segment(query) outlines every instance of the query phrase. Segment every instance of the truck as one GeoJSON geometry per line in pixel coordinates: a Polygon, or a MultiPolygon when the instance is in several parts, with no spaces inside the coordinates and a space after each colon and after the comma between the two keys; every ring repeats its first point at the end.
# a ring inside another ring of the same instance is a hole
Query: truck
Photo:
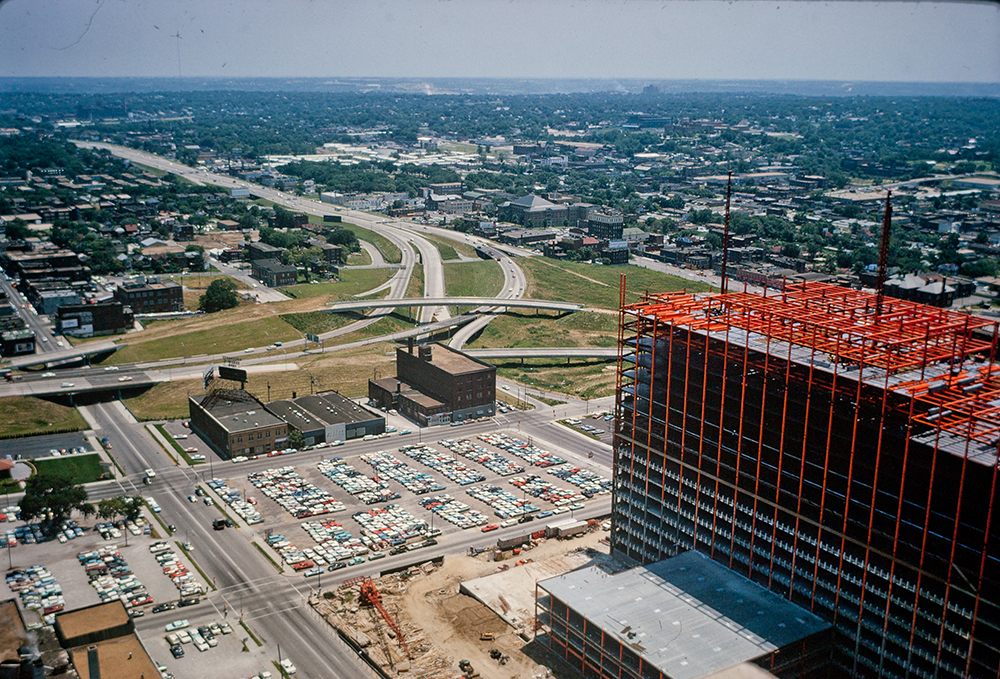
{"type": "Polygon", "coordinates": [[[566,538],[587,532],[588,524],[586,520],[581,520],[575,521],[571,519],[567,519],[556,523],[547,524],[545,528],[545,533],[546,537],[550,537],[566,538]]]}
{"type": "Polygon", "coordinates": [[[526,532],[507,538],[501,538],[497,540],[497,548],[501,550],[508,550],[519,547],[532,541],[532,536],[531,532],[526,532]]]}

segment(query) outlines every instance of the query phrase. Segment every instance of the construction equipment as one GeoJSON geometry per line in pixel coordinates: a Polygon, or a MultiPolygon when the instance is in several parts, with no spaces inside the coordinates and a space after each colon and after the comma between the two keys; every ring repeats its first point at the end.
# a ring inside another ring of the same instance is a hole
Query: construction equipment
{"type": "Polygon", "coordinates": [[[472,679],[480,676],[478,672],[476,672],[470,662],[470,661],[464,659],[459,661],[459,668],[463,673],[464,677],[468,679],[472,679]]]}
{"type": "Polygon", "coordinates": [[[480,635],[480,640],[493,641],[496,637],[495,633],[482,631],[480,635]]]}
{"type": "Polygon", "coordinates": [[[360,584],[360,597],[362,603],[371,605],[378,611],[389,626],[395,633],[399,644],[408,659],[411,657],[404,638],[404,634],[393,618],[382,604],[380,594],[374,583],[370,580],[366,580],[360,584]]]}

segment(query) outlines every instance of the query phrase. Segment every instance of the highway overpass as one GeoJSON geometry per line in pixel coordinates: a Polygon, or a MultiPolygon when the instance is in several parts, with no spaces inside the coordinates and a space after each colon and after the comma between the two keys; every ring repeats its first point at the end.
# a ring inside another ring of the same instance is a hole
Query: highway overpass
{"type": "Polygon", "coordinates": [[[509,298],[459,297],[448,297],[438,298],[425,297],[421,298],[387,299],[330,303],[325,311],[335,313],[385,308],[442,306],[502,307],[560,311],[561,312],[577,312],[585,307],[581,304],[544,300],[509,298]]]}
{"type": "Polygon", "coordinates": [[[127,345],[123,344],[116,344],[110,341],[103,341],[99,342],[88,343],[55,351],[13,357],[9,362],[1,367],[17,370],[27,367],[56,364],[74,360],[87,360],[96,355],[113,353],[127,345]]]}
{"type": "Polygon", "coordinates": [[[163,379],[155,379],[142,372],[129,372],[128,374],[112,373],[105,375],[54,377],[55,378],[21,380],[13,382],[0,382],[0,398],[14,396],[39,397],[64,396],[69,397],[89,393],[115,392],[126,389],[130,390],[150,387],[163,379]]]}
{"type": "Polygon", "coordinates": [[[572,347],[563,348],[512,348],[490,349],[463,349],[462,352],[472,357],[483,360],[490,359],[516,359],[539,358],[551,358],[616,359],[618,355],[618,348],[572,347]]]}

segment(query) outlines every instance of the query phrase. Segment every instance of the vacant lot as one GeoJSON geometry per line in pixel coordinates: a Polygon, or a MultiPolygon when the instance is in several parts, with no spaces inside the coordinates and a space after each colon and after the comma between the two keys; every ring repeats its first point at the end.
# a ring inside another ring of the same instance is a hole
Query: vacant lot
{"type": "Polygon", "coordinates": [[[518,261],[528,279],[527,296],[531,298],[582,303],[588,306],[609,309],[617,309],[619,305],[619,284],[621,275],[626,274],[626,303],[638,302],[643,292],[696,291],[707,291],[709,286],[635,266],[610,266],[556,261],[540,257],[530,257],[518,261]]]}
{"type": "MultiPolygon", "coordinates": [[[[293,393],[300,396],[314,392],[334,390],[350,398],[367,395],[367,382],[377,371],[380,377],[396,374],[393,360],[395,345],[379,343],[356,349],[308,355],[287,361],[291,370],[251,374],[245,389],[263,401],[291,398],[293,393]]],[[[139,396],[125,399],[125,403],[136,418],[141,420],[178,419],[189,417],[187,397],[203,394],[201,379],[189,379],[158,384],[139,396]]]]}
{"type": "Polygon", "coordinates": [[[329,302],[353,299],[355,295],[361,294],[378,287],[385,283],[397,272],[392,269],[346,269],[341,272],[340,281],[329,281],[291,286],[281,289],[285,294],[298,299],[313,298],[321,296],[327,296],[329,302]]]}
{"type": "Polygon", "coordinates": [[[504,360],[494,361],[499,376],[543,390],[557,392],[587,399],[613,395],[616,387],[616,361],[571,359],[526,359],[523,364],[518,360],[504,360]]]}
{"type": "Polygon", "coordinates": [[[474,341],[469,344],[470,348],[553,347],[614,347],[617,342],[617,315],[608,313],[582,312],[553,316],[551,312],[540,311],[537,315],[529,311],[519,312],[509,312],[492,320],[474,341]]]}
{"type": "Polygon", "coordinates": [[[16,438],[26,436],[71,431],[80,431],[87,428],[86,422],[75,408],[36,398],[16,396],[0,399],[0,436],[7,438],[16,438]]]}
{"type": "Polygon", "coordinates": [[[451,296],[493,297],[500,293],[503,286],[503,270],[495,261],[489,260],[471,262],[453,263],[444,265],[446,295],[451,296]]]}

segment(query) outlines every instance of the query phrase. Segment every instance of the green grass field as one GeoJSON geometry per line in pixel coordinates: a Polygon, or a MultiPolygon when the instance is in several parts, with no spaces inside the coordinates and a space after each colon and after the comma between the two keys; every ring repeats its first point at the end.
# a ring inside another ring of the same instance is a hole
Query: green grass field
{"type": "Polygon", "coordinates": [[[617,342],[617,316],[603,313],[581,312],[553,316],[552,312],[540,312],[537,316],[531,311],[509,312],[494,319],[468,347],[473,348],[546,347],[615,347],[617,342]]]}
{"type": "Polygon", "coordinates": [[[87,483],[99,480],[105,472],[100,465],[100,456],[96,454],[86,454],[61,457],[57,459],[41,460],[33,463],[39,474],[48,474],[66,477],[79,484],[87,483]]]}
{"type": "MultiPolygon", "coordinates": [[[[444,257],[444,251],[440,248],[444,247],[454,251],[458,255],[470,258],[477,258],[478,256],[473,246],[461,240],[449,238],[429,233],[421,233],[423,237],[435,243],[441,251],[443,259],[452,259],[456,257],[444,257]]],[[[456,232],[456,235],[461,236],[461,234],[456,232]]]]}
{"type": "Polygon", "coordinates": [[[356,295],[378,287],[387,281],[397,272],[392,269],[346,269],[341,271],[341,280],[291,286],[285,288],[281,288],[281,292],[298,299],[322,296],[331,296],[330,301],[351,300],[356,295]]]}
{"type": "Polygon", "coordinates": [[[707,285],[690,281],[632,265],[622,266],[610,266],[556,261],[540,257],[532,257],[518,260],[528,279],[528,296],[535,299],[584,303],[588,306],[609,309],[617,309],[619,305],[619,281],[622,274],[626,275],[626,303],[638,302],[643,292],[665,292],[686,290],[693,292],[709,290],[707,285]]]}
{"type": "Polygon", "coordinates": [[[301,338],[301,333],[278,317],[265,317],[212,328],[197,330],[143,342],[130,343],[111,357],[105,364],[119,364],[151,361],[161,359],[241,351],[246,348],[266,345],[278,341],[287,341],[301,338]]]}
{"type": "Polygon", "coordinates": [[[482,261],[454,263],[444,265],[446,295],[453,297],[465,296],[480,297],[495,297],[503,288],[503,270],[495,261],[482,261]]]}
{"type": "Polygon", "coordinates": [[[340,226],[353,232],[359,240],[366,240],[377,248],[387,263],[400,263],[402,259],[402,254],[398,247],[381,235],[363,227],[344,222],[340,226]]]}
{"type": "Polygon", "coordinates": [[[616,384],[615,361],[594,360],[584,361],[577,359],[568,362],[564,359],[527,359],[522,365],[520,361],[496,361],[497,375],[533,387],[554,392],[564,393],[580,398],[590,399],[614,394],[616,384]]]}
{"type": "Polygon", "coordinates": [[[4,438],[14,438],[58,432],[79,431],[87,428],[86,422],[75,408],[37,398],[16,396],[0,399],[0,435],[4,438]]]}
{"type": "Polygon", "coordinates": [[[353,253],[349,253],[347,261],[347,265],[354,266],[366,266],[372,264],[372,259],[366,250],[362,248],[359,252],[353,253]]]}
{"type": "Polygon", "coordinates": [[[314,334],[319,335],[345,326],[360,319],[362,317],[345,314],[336,314],[320,311],[281,315],[281,319],[304,334],[314,334]]]}

